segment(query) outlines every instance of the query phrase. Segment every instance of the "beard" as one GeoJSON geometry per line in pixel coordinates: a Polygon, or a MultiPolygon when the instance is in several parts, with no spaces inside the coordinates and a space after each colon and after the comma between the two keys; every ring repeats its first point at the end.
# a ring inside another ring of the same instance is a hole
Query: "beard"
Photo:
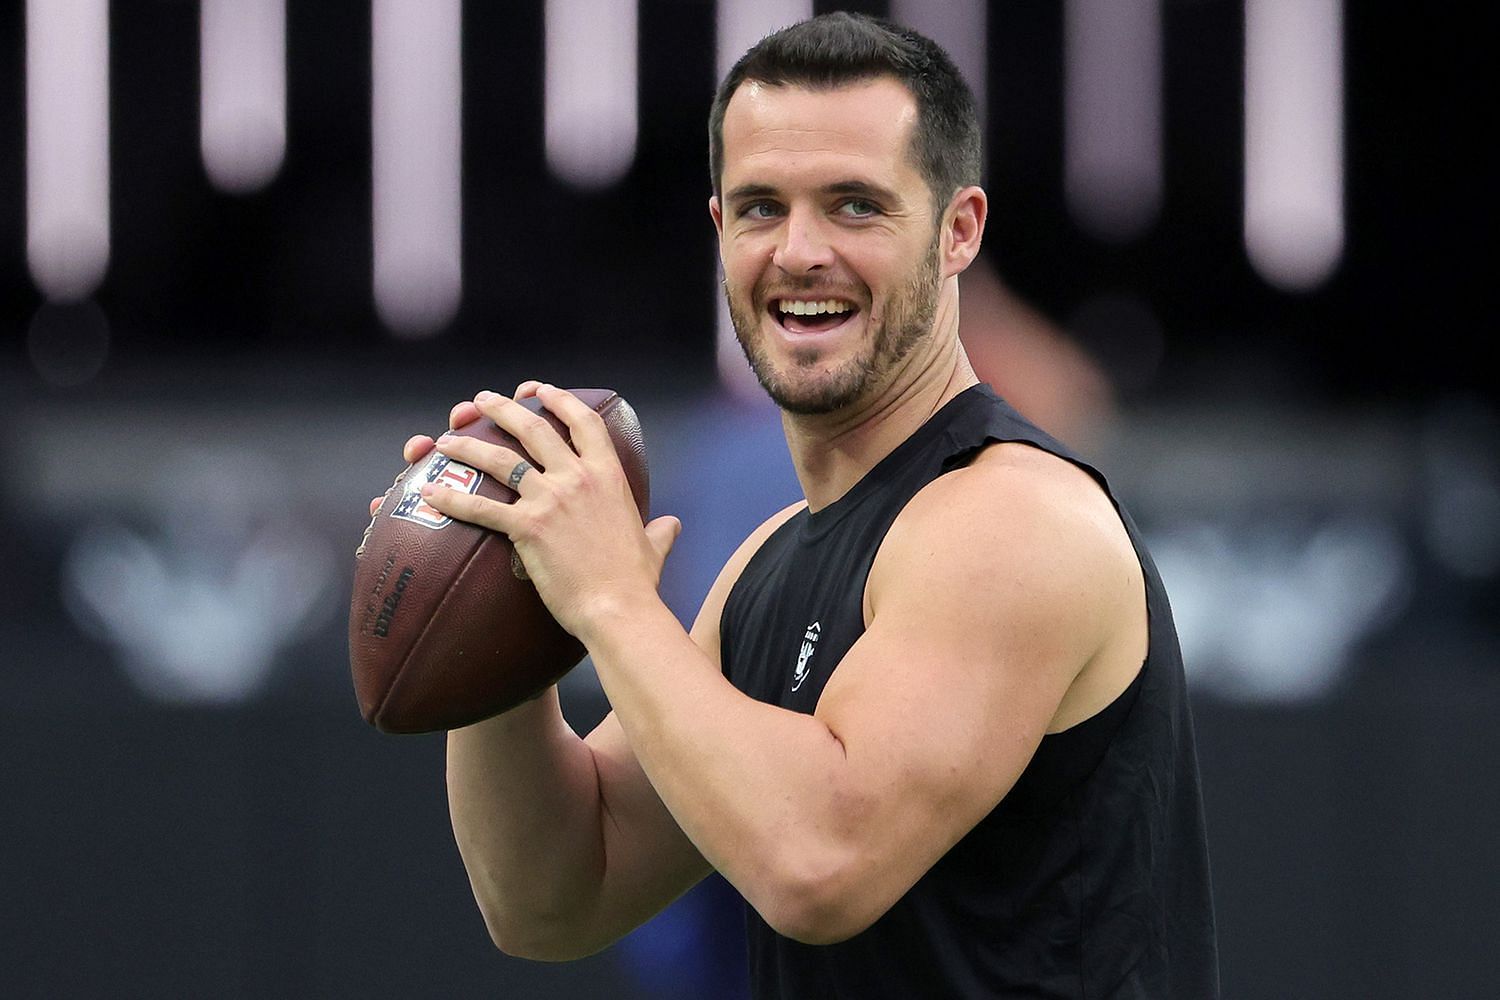
{"type": "Polygon", "coordinates": [[[879,323],[873,326],[867,344],[856,355],[829,371],[818,371],[820,351],[793,348],[787,369],[777,369],[759,334],[766,308],[739,302],[725,281],[725,294],[736,335],[755,376],[770,397],[782,410],[799,415],[818,415],[840,411],[861,399],[910,353],[933,326],[940,289],[939,234],[936,230],[931,244],[907,281],[890,296],[879,323]]]}

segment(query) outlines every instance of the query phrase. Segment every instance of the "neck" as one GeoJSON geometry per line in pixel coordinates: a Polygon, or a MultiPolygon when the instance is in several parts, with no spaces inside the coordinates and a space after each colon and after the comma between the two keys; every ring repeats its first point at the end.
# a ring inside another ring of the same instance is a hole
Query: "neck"
{"type": "Polygon", "coordinates": [[[805,416],[783,412],[782,419],[791,457],[810,509],[815,512],[839,499],[882,459],[902,443],[946,403],[978,381],[958,338],[958,306],[955,286],[954,294],[941,296],[932,334],[863,399],[847,408],[831,413],[805,416]]]}

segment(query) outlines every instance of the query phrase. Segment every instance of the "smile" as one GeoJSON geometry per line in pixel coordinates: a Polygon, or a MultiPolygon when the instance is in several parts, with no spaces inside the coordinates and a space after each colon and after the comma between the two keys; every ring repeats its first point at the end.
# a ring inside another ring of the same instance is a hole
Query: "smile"
{"type": "Polygon", "coordinates": [[[784,329],[792,333],[815,333],[829,331],[844,324],[858,312],[857,306],[848,300],[832,298],[824,299],[807,299],[779,298],[769,302],[769,311],[773,319],[784,329]]]}

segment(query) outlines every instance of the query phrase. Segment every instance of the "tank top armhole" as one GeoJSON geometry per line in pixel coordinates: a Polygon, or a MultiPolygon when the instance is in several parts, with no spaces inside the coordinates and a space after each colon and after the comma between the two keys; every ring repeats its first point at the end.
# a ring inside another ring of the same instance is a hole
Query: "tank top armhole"
{"type": "Polygon", "coordinates": [[[1044,809],[1060,802],[1091,775],[1105,758],[1111,745],[1137,702],[1147,668],[1144,662],[1135,677],[1116,699],[1095,714],[1060,732],[1045,734],[1032,758],[1006,798],[1025,809],[1044,809]]]}
{"type": "Polygon", "coordinates": [[[736,597],[741,594],[743,588],[750,586],[748,579],[753,577],[752,571],[767,559],[772,548],[784,542],[786,533],[798,530],[796,524],[806,521],[807,511],[805,507],[790,514],[763,539],[741,568],[729,590],[720,609],[718,625],[721,675],[733,682],[731,655],[733,644],[729,639],[733,632],[733,613],[736,609],[736,597]]]}

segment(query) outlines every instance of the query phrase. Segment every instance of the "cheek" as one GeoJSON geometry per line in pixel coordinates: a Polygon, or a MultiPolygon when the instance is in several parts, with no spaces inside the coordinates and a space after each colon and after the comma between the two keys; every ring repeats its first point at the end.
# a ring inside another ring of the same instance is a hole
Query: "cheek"
{"type": "Polygon", "coordinates": [[[742,242],[732,242],[724,244],[721,255],[721,264],[730,287],[747,293],[753,290],[770,261],[770,255],[759,248],[742,242]]]}
{"type": "Polygon", "coordinates": [[[850,261],[856,273],[866,284],[877,299],[887,298],[900,293],[909,282],[913,267],[912,258],[904,254],[885,252],[865,256],[857,261],[850,261]]]}

